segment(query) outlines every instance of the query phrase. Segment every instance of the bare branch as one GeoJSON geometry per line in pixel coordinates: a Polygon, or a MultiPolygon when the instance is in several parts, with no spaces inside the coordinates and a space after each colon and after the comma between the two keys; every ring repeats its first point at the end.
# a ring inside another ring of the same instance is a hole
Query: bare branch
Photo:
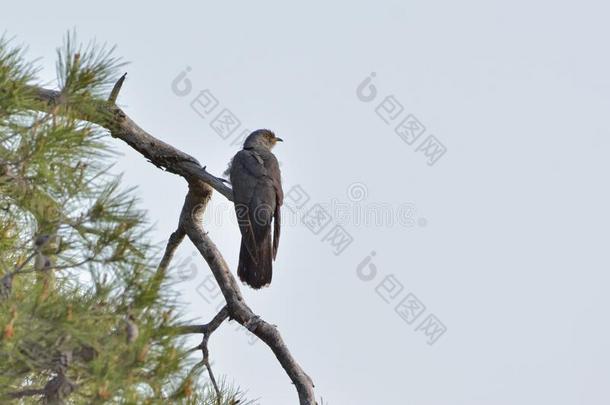
{"type": "Polygon", "coordinates": [[[213,319],[210,323],[204,326],[203,331],[203,336],[201,344],[199,346],[202,352],[202,362],[206,367],[210,378],[215,389],[218,401],[220,399],[222,394],[218,386],[213,372],[209,361],[209,357],[208,342],[211,335],[220,325],[224,320],[228,318],[228,310],[226,306],[221,309],[221,310],[213,319]]]}
{"type": "Polygon", "coordinates": [[[108,100],[109,103],[115,105],[120,91],[125,80],[127,73],[124,73],[120,78],[115,84],[112,90],[108,100]]]}
{"type": "Polygon", "coordinates": [[[207,184],[200,182],[191,182],[180,219],[180,225],[185,231],[189,238],[202,255],[208,264],[226,300],[230,316],[238,322],[247,328],[269,346],[297,389],[301,405],[312,405],[316,404],[312,381],[292,356],[277,329],[257,316],[245,303],[235,279],[231,273],[227,264],[216,246],[200,225],[206,203],[201,204],[202,198],[205,202],[211,193],[211,189],[207,184]]]}
{"type": "Polygon", "coordinates": [[[27,397],[32,396],[41,395],[45,394],[45,389],[28,389],[20,391],[11,393],[10,393],[6,396],[9,398],[15,399],[27,397]]]}
{"type": "MultiPolygon", "coordinates": [[[[224,184],[224,180],[214,176],[206,171],[195,158],[154,137],[140,127],[118,107],[100,99],[96,109],[102,113],[93,117],[84,110],[80,111],[82,119],[99,125],[109,130],[112,136],[121,139],[145,157],[156,166],[188,179],[197,179],[207,183],[227,198],[232,201],[232,190],[224,184]],[[100,120],[99,115],[107,118],[100,120]]],[[[51,110],[60,103],[61,95],[59,91],[52,90],[36,87],[30,87],[37,99],[47,105],[45,110],[51,110]]],[[[79,106],[73,106],[78,112],[79,106]]],[[[39,106],[32,106],[32,108],[39,108],[39,106]]]]}
{"type": "MultiPolygon", "coordinates": [[[[269,346],[297,389],[300,405],[315,405],[314,386],[311,380],[292,356],[276,328],[253,313],[244,301],[238,285],[221,253],[201,226],[204,211],[214,188],[228,199],[233,200],[232,190],[224,184],[224,180],[216,177],[206,171],[195,158],[154,137],[142,129],[117,106],[102,99],[96,108],[102,113],[92,117],[85,111],[80,111],[80,118],[102,126],[108,129],[113,137],[121,139],[145,157],[156,166],[183,177],[190,185],[180,217],[178,230],[171,236],[176,235],[175,246],[169,244],[159,268],[166,269],[176,247],[186,234],[207,262],[226,300],[228,315],[247,328],[269,346]],[[100,119],[100,115],[107,118],[100,119]]],[[[60,92],[36,87],[31,88],[39,101],[45,103],[47,110],[52,109],[60,101],[60,92]]],[[[114,89],[120,89],[121,84],[117,83],[114,89]]],[[[41,108],[39,105],[31,108],[41,108]]]]}
{"type": "MultiPolygon", "coordinates": [[[[210,322],[206,324],[196,325],[187,325],[176,328],[176,333],[181,334],[192,334],[199,333],[210,336],[229,316],[228,309],[225,305],[214,318],[210,322]]],[[[200,349],[199,345],[195,349],[200,349]]]]}
{"type": "Polygon", "coordinates": [[[185,236],[185,232],[179,227],[175,232],[173,232],[168,241],[164,255],[159,265],[158,270],[166,271],[171,261],[176,250],[183,240],[185,236]]]}

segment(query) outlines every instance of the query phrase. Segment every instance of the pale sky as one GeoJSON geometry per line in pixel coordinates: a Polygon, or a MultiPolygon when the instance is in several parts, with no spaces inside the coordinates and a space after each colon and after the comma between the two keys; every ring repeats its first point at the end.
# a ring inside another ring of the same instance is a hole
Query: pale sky
{"type": "MultiPolygon", "coordinates": [[[[239,147],[233,143],[243,129],[270,128],[286,141],[274,150],[282,165],[284,189],[302,209],[284,207],[285,223],[271,287],[260,291],[241,288],[252,310],[279,328],[292,353],[315,382],[317,397],[332,405],[404,404],[423,405],[600,405],[610,403],[609,250],[610,196],[608,192],[610,80],[608,2],[597,1],[353,1],[292,3],[279,1],[233,2],[172,1],[163,5],[109,0],[95,5],[59,0],[48,2],[9,2],[1,7],[0,28],[29,47],[30,58],[42,57],[42,78],[50,83],[54,76],[55,52],[67,30],[75,28],[81,41],[92,39],[118,45],[117,54],[131,62],[119,101],[136,122],[159,138],[195,156],[218,176],[239,147]],[[242,123],[224,140],[210,125],[226,107],[242,123]],[[219,104],[201,117],[190,105],[206,88],[219,104]],[[328,235],[340,224],[352,241],[337,256],[328,235]],[[394,130],[415,117],[425,129],[400,137],[394,130]],[[176,92],[171,83],[187,68],[192,91],[176,92]],[[307,218],[321,209],[325,224],[309,229],[307,218]],[[425,309],[399,311],[416,298],[425,309]],[[374,71],[374,78],[357,97],[357,87],[374,71]],[[447,150],[442,156],[433,154],[434,138],[447,150]]],[[[269,349],[261,341],[253,343],[231,323],[223,326],[211,339],[210,348],[216,374],[224,374],[264,405],[297,404],[297,393],[269,349]]],[[[184,180],[157,169],[121,143],[118,171],[125,171],[125,185],[134,185],[155,226],[153,240],[162,241],[174,230],[186,189],[184,180]]],[[[239,232],[227,200],[215,195],[204,225],[234,270],[238,259],[239,232]]],[[[184,316],[209,321],[221,299],[206,291],[209,269],[200,257],[194,257],[195,274],[177,286],[190,311],[184,316]]],[[[184,242],[179,255],[190,270],[192,246],[184,242]]]]}

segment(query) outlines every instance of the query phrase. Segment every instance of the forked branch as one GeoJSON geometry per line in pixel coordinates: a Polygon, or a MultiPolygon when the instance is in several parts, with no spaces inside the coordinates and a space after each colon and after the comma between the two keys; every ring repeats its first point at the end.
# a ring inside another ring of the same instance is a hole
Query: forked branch
{"type": "MultiPolygon", "coordinates": [[[[165,272],[177,247],[185,236],[189,238],[208,264],[225,298],[227,314],[223,319],[220,312],[209,325],[218,320],[221,323],[228,317],[237,321],[268,345],[296,387],[301,405],[315,405],[314,386],[311,380],[292,356],[276,327],[264,321],[253,312],[244,301],[237,283],[221,253],[202,227],[202,219],[207,203],[214,189],[231,201],[233,200],[232,190],[224,184],[223,180],[214,176],[206,171],[195,158],[168,144],[154,137],[139,126],[120,108],[115,103],[124,80],[124,75],[116,84],[108,101],[99,99],[96,109],[103,113],[92,117],[84,110],[78,112],[79,118],[99,125],[109,130],[112,136],[121,139],[158,167],[182,177],[189,183],[189,189],[180,216],[178,229],[171,237],[165,254],[159,267],[159,271],[165,272]],[[98,116],[106,117],[101,120],[98,116]]],[[[43,104],[36,104],[31,108],[53,111],[60,99],[60,92],[38,87],[31,87],[37,100],[43,104]]],[[[208,326],[203,325],[192,329],[192,333],[203,333],[205,339],[208,326]]]]}

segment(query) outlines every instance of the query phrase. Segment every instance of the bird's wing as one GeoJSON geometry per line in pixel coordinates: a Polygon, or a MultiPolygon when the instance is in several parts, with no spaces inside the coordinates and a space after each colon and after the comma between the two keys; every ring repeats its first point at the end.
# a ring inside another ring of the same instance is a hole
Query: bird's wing
{"type": "Polygon", "coordinates": [[[265,160],[259,151],[249,150],[242,150],[235,155],[231,167],[231,181],[233,189],[235,209],[244,243],[250,255],[256,263],[259,245],[263,240],[268,231],[272,216],[266,213],[269,210],[275,211],[275,200],[270,201],[270,197],[274,197],[270,192],[273,188],[265,166],[265,160]]]}
{"type": "Polygon", "coordinates": [[[265,162],[266,176],[269,180],[273,188],[274,197],[269,197],[275,199],[275,208],[273,214],[274,229],[273,234],[273,258],[275,259],[279,245],[281,225],[281,217],[280,208],[283,203],[283,192],[281,182],[281,173],[279,168],[279,164],[275,156],[270,152],[263,156],[265,162]]]}
{"type": "Polygon", "coordinates": [[[273,245],[273,259],[275,260],[276,257],[279,244],[281,226],[281,222],[280,205],[278,204],[275,211],[274,218],[274,222],[273,245]]]}

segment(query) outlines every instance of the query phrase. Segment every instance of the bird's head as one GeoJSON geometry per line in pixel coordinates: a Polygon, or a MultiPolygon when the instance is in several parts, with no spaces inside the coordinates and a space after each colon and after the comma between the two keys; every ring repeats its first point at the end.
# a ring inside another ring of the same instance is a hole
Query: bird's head
{"type": "Polygon", "coordinates": [[[282,142],[283,140],[275,135],[272,131],[265,129],[260,129],[251,133],[246,139],[244,143],[244,149],[248,148],[257,147],[263,147],[270,150],[274,147],[277,142],[282,142]]]}

